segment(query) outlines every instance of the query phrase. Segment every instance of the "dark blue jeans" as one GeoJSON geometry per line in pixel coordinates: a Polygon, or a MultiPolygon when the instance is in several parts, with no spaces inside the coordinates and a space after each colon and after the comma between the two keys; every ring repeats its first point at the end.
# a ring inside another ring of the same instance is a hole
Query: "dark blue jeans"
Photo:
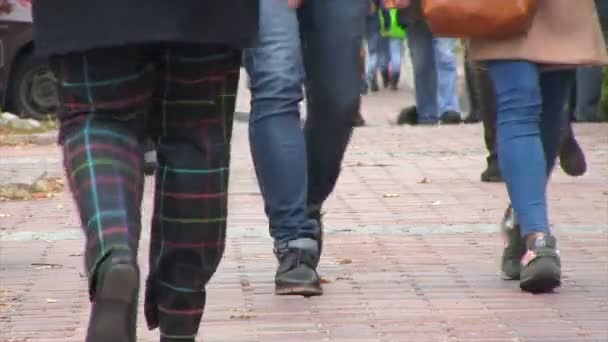
{"type": "Polygon", "coordinates": [[[502,174],[505,179],[513,207],[519,218],[523,237],[535,232],[549,232],[549,225],[546,194],[547,184],[559,150],[561,125],[565,118],[563,114],[572,79],[572,71],[541,72],[535,63],[524,61],[502,60],[489,62],[489,68],[495,89],[498,108],[497,125],[497,136],[498,158],[502,174]]]}
{"type": "Polygon", "coordinates": [[[592,67],[581,67],[576,70],[576,80],[575,84],[572,88],[570,100],[570,116],[575,118],[578,122],[592,122],[600,120],[600,113],[599,109],[602,91],[603,71],[601,66],[594,66],[592,67]]]}
{"type": "Polygon", "coordinates": [[[361,78],[360,69],[360,53],[368,4],[366,0],[307,0],[299,11],[288,8],[286,0],[262,0],[259,41],[256,47],[246,51],[246,66],[251,79],[252,105],[250,120],[250,143],[256,172],[275,244],[303,238],[319,239],[319,226],[307,217],[306,208],[320,208],[335,186],[345,150],[352,132],[353,115],[359,110],[361,78]],[[302,89],[304,84],[306,91],[308,115],[304,130],[301,129],[299,103],[303,98],[302,89]]]}

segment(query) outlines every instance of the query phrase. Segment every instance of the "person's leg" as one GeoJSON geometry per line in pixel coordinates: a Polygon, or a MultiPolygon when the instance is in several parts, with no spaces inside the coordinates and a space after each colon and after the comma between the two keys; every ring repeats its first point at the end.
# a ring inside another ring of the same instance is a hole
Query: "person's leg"
{"type": "Polygon", "coordinates": [[[571,131],[571,126],[567,116],[568,113],[565,108],[568,96],[568,92],[573,84],[573,79],[571,71],[543,72],[540,77],[540,84],[543,104],[542,108],[540,125],[543,148],[545,154],[547,175],[547,181],[549,180],[560,150],[561,136],[562,129],[568,126],[571,131]]]}
{"type": "Polygon", "coordinates": [[[377,75],[378,75],[380,58],[381,38],[379,30],[379,25],[377,15],[373,14],[368,16],[366,22],[366,35],[368,51],[367,66],[367,81],[372,92],[375,92],[379,90],[377,75]]]}
{"type": "Polygon", "coordinates": [[[444,123],[457,123],[461,122],[460,108],[457,87],[457,64],[456,57],[454,52],[456,40],[451,38],[434,38],[435,61],[437,73],[438,85],[436,97],[438,105],[438,110],[444,123]]]}
{"type": "Polygon", "coordinates": [[[529,61],[490,61],[490,71],[496,92],[498,107],[498,154],[500,165],[514,210],[517,214],[522,237],[525,241],[528,252],[522,257],[521,286],[525,291],[538,292],[549,291],[560,284],[560,263],[555,248],[555,238],[551,236],[547,214],[546,190],[548,178],[559,143],[560,121],[567,90],[567,83],[552,75],[545,75],[541,77],[538,66],[529,61]],[[541,111],[544,117],[541,121],[541,111]]]}
{"type": "Polygon", "coordinates": [[[158,166],[150,245],[149,265],[150,273],[146,286],[145,311],[147,322],[150,329],[160,328],[161,342],[193,342],[198,331],[206,300],[206,285],[216,270],[222,258],[225,246],[231,133],[241,58],[241,54],[227,48],[187,44],[171,44],[159,50],[161,61],[161,71],[151,117],[158,155],[158,166]]]}
{"type": "Polygon", "coordinates": [[[577,103],[576,71],[573,70],[568,72],[571,80],[569,94],[569,99],[567,109],[563,111],[560,145],[559,155],[561,168],[563,169],[565,173],[571,176],[581,176],[586,172],[587,168],[586,159],[584,153],[575,136],[572,125],[572,121],[576,113],[577,103]]]}
{"type": "Polygon", "coordinates": [[[576,83],[577,101],[575,111],[576,118],[578,122],[595,122],[600,120],[600,116],[599,109],[602,91],[603,67],[599,66],[595,66],[593,67],[580,67],[576,72],[576,83]]]}
{"type": "Polygon", "coordinates": [[[479,108],[476,110],[480,113],[483,124],[485,145],[488,152],[487,163],[487,168],[481,173],[481,180],[484,182],[501,182],[503,181],[498,162],[496,147],[496,124],[497,108],[494,88],[487,66],[483,63],[477,63],[473,62],[470,66],[471,70],[471,75],[473,87],[473,92],[477,100],[476,102],[479,108]]]}
{"type": "Polygon", "coordinates": [[[465,84],[467,92],[469,104],[469,114],[464,123],[478,123],[481,119],[482,115],[479,109],[479,97],[478,88],[474,82],[474,76],[473,65],[475,62],[471,60],[469,56],[468,51],[465,51],[465,60],[464,64],[465,70],[465,84]]]}
{"type": "Polygon", "coordinates": [[[86,236],[85,263],[89,278],[90,298],[93,304],[87,335],[87,342],[121,341],[126,342],[136,342],[136,325],[137,297],[139,282],[139,272],[136,260],[141,226],[141,203],[143,188],[143,143],[146,136],[145,127],[147,106],[152,94],[154,71],[151,64],[146,63],[135,48],[96,49],[89,52],[51,58],[51,66],[58,80],[60,99],[60,142],[62,146],[66,175],[79,213],[82,226],[86,236]]]}
{"type": "Polygon", "coordinates": [[[433,36],[427,24],[423,21],[419,21],[408,27],[408,44],[414,71],[414,80],[417,116],[416,123],[426,123],[430,124],[438,122],[439,118],[439,110],[437,100],[438,82],[438,78],[435,60],[435,51],[433,41],[433,36]]]}
{"type": "MultiPolygon", "coordinates": [[[[378,66],[382,79],[383,87],[388,89],[390,80],[389,71],[390,57],[389,40],[388,38],[381,36],[378,30],[378,66]]],[[[377,27],[379,31],[379,26],[377,26],[377,27]]]]}
{"type": "MultiPolygon", "coordinates": [[[[308,166],[304,136],[301,128],[299,104],[303,96],[302,92],[303,76],[301,72],[302,60],[298,18],[295,10],[289,7],[285,0],[261,0],[260,5],[260,23],[258,43],[255,47],[246,51],[246,67],[250,76],[252,97],[249,132],[250,145],[258,182],[265,202],[265,210],[270,222],[270,233],[274,239],[275,249],[281,250],[292,241],[305,240],[318,241],[320,234],[316,221],[308,219],[306,210],[308,166]]],[[[319,279],[314,269],[316,265],[316,261],[311,265],[293,265],[281,268],[283,272],[277,275],[277,294],[284,290],[291,293],[295,285],[301,288],[307,286],[313,291],[320,292],[319,279]],[[295,268],[298,278],[293,280],[290,275],[295,268]],[[300,267],[307,267],[306,271],[299,272],[300,267]]],[[[313,252],[314,259],[318,259],[316,248],[313,252]]],[[[277,255],[280,260],[285,260],[281,255],[277,255]]]]}
{"type": "Polygon", "coordinates": [[[300,19],[302,28],[308,112],[305,128],[309,168],[308,205],[312,212],[311,216],[318,218],[322,205],[334,188],[340,172],[342,159],[352,133],[352,116],[360,107],[359,84],[359,54],[365,16],[369,7],[367,0],[306,0],[300,11],[300,19]]]}
{"type": "Polygon", "coordinates": [[[401,68],[402,63],[403,45],[403,40],[398,38],[392,38],[389,40],[390,60],[390,86],[392,90],[397,90],[400,78],[401,68]]]}

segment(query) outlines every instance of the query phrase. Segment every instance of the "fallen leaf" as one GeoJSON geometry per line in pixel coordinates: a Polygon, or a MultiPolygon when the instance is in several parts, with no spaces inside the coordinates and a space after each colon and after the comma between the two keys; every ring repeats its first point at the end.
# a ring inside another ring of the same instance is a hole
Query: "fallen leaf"
{"type": "Polygon", "coordinates": [[[327,279],[323,277],[320,278],[320,283],[323,284],[327,284],[332,282],[327,279]]]}
{"type": "Polygon", "coordinates": [[[388,194],[384,194],[383,197],[386,198],[396,198],[401,196],[398,194],[386,193],[388,194]]]}
{"type": "Polygon", "coordinates": [[[429,179],[426,177],[425,177],[420,180],[416,182],[419,184],[427,184],[431,183],[430,179],[429,179]]]}
{"type": "Polygon", "coordinates": [[[46,299],[47,303],[56,303],[57,301],[56,299],[48,298],[46,299]]]}
{"type": "Polygon", "coordinates": [[[256,317],[256,315],[252,314],[243,314],[239,315],[232,315],[231,314],[230,319],[238,319],[247,320],[252,319],[256,317]]]}
{"type": "Polygon", "coordinates": [[[340,259],[339,264],[345,265],[346,264],[351,264],[352,262],[352,260],[347,258],[341,260],[340,259]]]}

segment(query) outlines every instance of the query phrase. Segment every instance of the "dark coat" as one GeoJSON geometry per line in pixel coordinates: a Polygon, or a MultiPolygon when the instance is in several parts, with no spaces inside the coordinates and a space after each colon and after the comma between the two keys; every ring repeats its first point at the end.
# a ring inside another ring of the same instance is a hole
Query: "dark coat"
{"type": "Polygon", "coordinates": [[[35,0],[33,4],[34,34],[37,52],[43,55],[57,54],[89,50],[93,48],[162,42],[211,43],[223,44],[239,48],[249,46],[257,35],[259,0],[35,0]]]}

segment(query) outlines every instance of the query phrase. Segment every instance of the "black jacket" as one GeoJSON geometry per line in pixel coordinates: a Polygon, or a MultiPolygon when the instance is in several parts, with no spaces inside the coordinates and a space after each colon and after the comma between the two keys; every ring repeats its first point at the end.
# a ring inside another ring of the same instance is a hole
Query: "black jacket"
{"type": "Polygon", "coordinates": [[[43,55],[60,54],[102,47],[163,42],[210,43],[224,44],[238,48],[249,46],[257,34],[259,0],[35,0],[33,4],[34,34],[37,52],[43,55]]]}

